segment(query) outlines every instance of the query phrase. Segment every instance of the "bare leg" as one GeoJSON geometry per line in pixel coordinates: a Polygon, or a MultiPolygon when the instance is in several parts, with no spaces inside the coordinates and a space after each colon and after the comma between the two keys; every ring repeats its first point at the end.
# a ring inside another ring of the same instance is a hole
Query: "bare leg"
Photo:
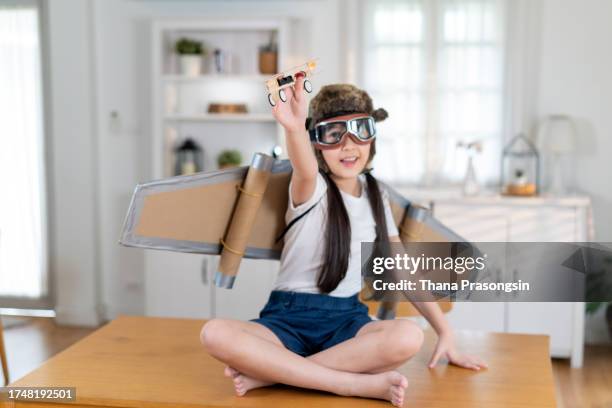
{"type": "MultiPolygon", "coordinates": [[[[403,364],[419,350],[423,341],[423,334],[421,329],[414,323],[408,320],[389,320],[387,321],[374,321],[367,324],[357,333],[355,337],[328,349],[307,357],[312,361],[329,368],[356,373],[378,373],[392,370],[403,364]]],[[[273,383],[244,375],[232,367],[226,367],[225,375],[232,378],[236,387],[237,393],[242,394],[252,389],[272,385],[273,383]]],[[[254,324],[253,333],[268,338],[276,344],[283,344],[270,330],[259,324],[254,324]],[[268,331],[264,335],[263,331],[268,331]]]]}
{"type": "MultiPolygon", "coordinates": [[[[358,332],[355,337],[328,349],[307,357],[308,359],[326,367],[338,370],[360,373],[374,373],[396,368],[412,357],[421,347],[423,340],[423,332],[416,324],[409,320],[401,320],[373,321],[363,326],[358,332]]],[[[282,343],[274,333],[264,326],[253,322],[245,322],[235,321],[241,329],[282,347],[282,343]]]]}
{"type": "Polygon", "coordinates": [[[407,386],[407,379],[397,372],[391,371],[378,374],[356,374],[325,367],[298,355],[277,344],[244,330],[244,325],[236,324],[235,321],[215,319],[207,323],[202,330],[201,337],[202,342],[211,355],[248,376],[270,382],[278,382],[299,387],[321,390],[341,395],[383,399],[391,401],[395,405],[400,405],[403,401],[404,390],[407,386]]]}
{"type": "MultiPolygon", "coordinates": [[[[237,396],[241,396],[250,390],[275,384],[275,382],[265,381],[255,378],[250,377],[240,372],[231,366],[227,365],[224,370],[224,375],[232,379],[237,396]]],[[[279,346],[284,348],[284,346],[278,337],[268,328],[260,324],[253,322],[231,321],[240,329],[250,333],[279,346]]]]}
{"type": "Polygon", "coordinates": [[[330,368],[357,373],[374,373],[386,371],[397,368],[417,353],[423,342],[423,332],[415,323],[409,320],[396,319],[383,321],[372,321],[361,328],[355,337],[308,357],[313,361],[330,368]]]}

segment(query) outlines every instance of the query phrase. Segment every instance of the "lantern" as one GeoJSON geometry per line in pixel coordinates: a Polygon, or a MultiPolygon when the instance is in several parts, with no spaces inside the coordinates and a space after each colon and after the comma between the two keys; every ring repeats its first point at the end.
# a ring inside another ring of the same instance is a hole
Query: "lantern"
{"type": "Polygon", "coordinates": [[[175,175],[186,175],[199,172],[203,170],[202,159],[202,150],[196,142],[190,138],[187,138],[180,146],[175,149],[176,158],[175,167],[175,175]]]}
{"type": "Polygon", "coordinates": [[[501,172],[501,178],[502,194],[514,196],[534,196],[538,194],[539,190],[539,154],[533,143],[523,134],[517,134],[508,144],[503,150],[501,172]]]}

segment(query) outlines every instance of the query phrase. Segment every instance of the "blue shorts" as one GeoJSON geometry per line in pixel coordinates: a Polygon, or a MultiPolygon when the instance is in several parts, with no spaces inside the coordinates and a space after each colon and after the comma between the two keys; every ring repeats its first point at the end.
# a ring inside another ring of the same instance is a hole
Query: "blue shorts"
{"type": "Polygon", "coordinates": [[[269,328],[280,340],[287,349],[305,357],[326,349],[354,337],[359,330],[372,319],[368,316],[368,308],[358,300],[358,295],[347,297],[337,297],[321,294],[300,293],[283,291],[272,291],[269,300],[260,313],[260,318],[251,320],[269,328]]]}

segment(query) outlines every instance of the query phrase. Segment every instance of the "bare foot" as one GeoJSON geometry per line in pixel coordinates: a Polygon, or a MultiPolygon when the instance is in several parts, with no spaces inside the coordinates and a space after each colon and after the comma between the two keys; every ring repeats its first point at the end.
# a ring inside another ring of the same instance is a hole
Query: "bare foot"
{"type": "Polygon", "coordinates": [[[384,373],[369,375],[357,375],[350,388],[348,395],[361,397],[382,399],[390,401],[393,405],[399,407],[403,405],[405,391],[408,385],[408,381],[403,375],[396,371],[389,371],[384,373]]]}
{"type": "Polygon", "coordinates": [[[257,388],[273,385],[275,383],[264,381],[249,377],[241,373],[237,370],[227,365],[224,370],[225,376],[232,378],[237,396],[243,396],[250,390],[257,388]]]}

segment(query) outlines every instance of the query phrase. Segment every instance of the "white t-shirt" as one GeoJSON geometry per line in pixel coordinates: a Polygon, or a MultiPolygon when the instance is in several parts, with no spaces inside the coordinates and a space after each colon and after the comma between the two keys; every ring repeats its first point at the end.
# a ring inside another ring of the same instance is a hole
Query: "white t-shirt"
{"type": "MultiPolygon", "coordinates": [[[[325,239],[327,206],[327,184],[323,176],[319,173],[316,180],[316,184],[312,197],[295,208],[291,195],[291,183],[289,187],[289,202],[285,218],[287,224],[318,202],[312,210],[289,229],[284,238],[284,245],[281,257],[280,271],[274,286],[274,290],[291,291],[306,293],[320,293],[316,281],[323,262],[325,239]]],[[[376,239],[375,223],[367,194],[367,184],[364,175],[360,175],[359,180],[362,184],[362,193],[359,198],[340,191],[350,219],[351,233],[350,256],[346,276],[329,295],[341,297],[348,297],[360,292],[362,283],[360,262],[361,248],[361,242],[372,242],[376,239]]],[[[398,232],[393,219],[386,191],[382,191],[383,200],[389,236],[397,236],[398,232]]]]}

